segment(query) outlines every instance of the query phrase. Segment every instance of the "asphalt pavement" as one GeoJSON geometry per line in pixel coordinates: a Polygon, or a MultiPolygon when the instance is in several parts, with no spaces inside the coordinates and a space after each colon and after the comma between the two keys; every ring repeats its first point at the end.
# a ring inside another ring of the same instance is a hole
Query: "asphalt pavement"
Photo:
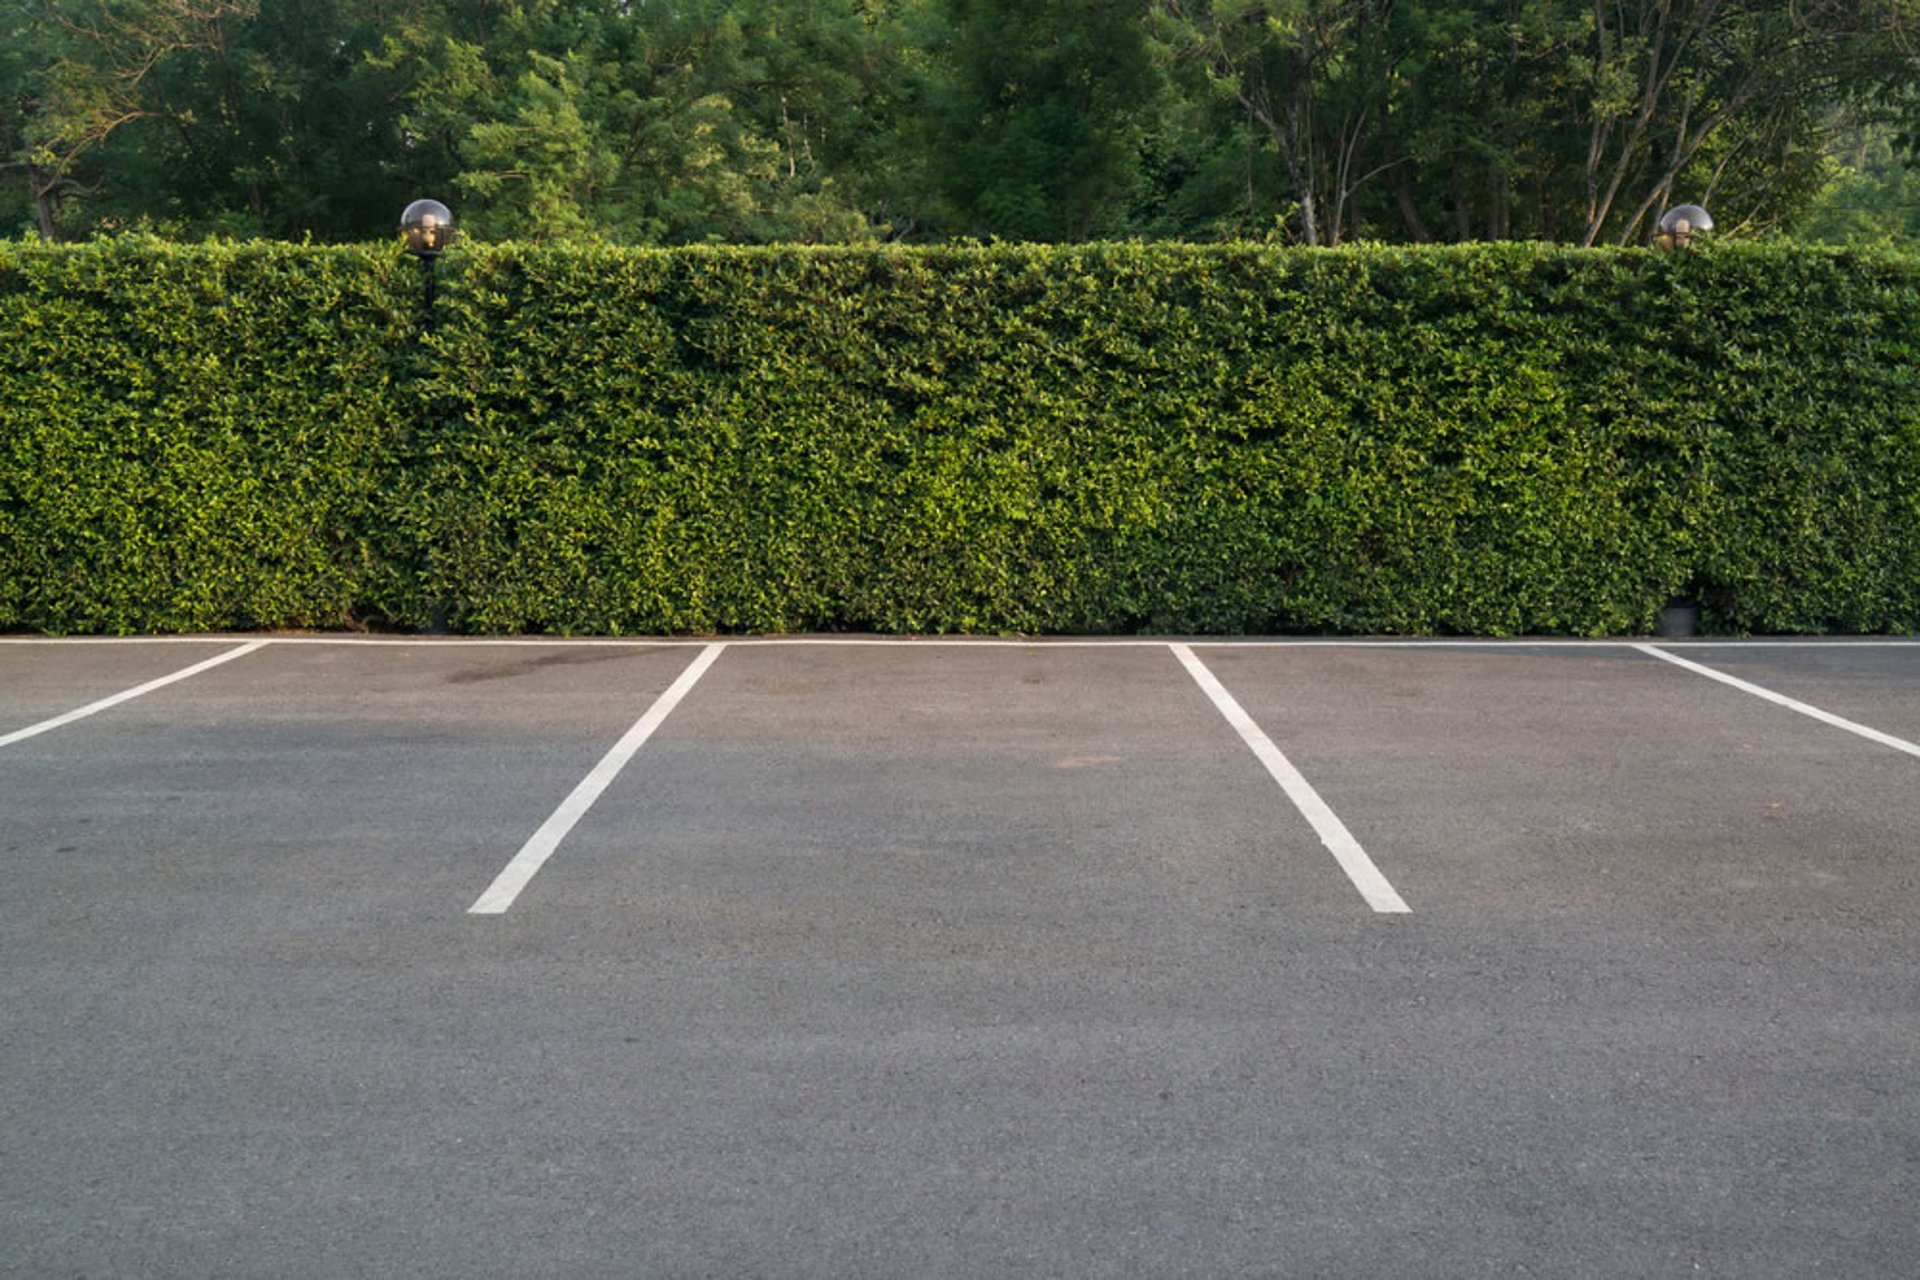
{"type": "Polygon", "coordinates": [[[1571,643],[770,641],[594,642],[228,636],[169,641],[0,641],[0,1274],[109,1276],[1912,1275],[1920,1235],[1920,641],[1571,643]]]}

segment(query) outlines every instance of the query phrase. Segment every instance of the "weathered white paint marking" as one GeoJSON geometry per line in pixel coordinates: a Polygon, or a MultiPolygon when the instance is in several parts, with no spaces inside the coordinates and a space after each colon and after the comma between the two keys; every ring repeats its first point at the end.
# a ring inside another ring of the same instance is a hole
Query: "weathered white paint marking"
{"type": "Polygon", "coordinates": [[[1345,825],[1226,688],[1194,654],[1187,644],[1172,644],[1170,649],[1311,825],[1373,910],[1380,913],[1408,913],[1410,908],[1383,875],[1345,825]]]}
{"type": "Polygon", "coordinates": [[[1,748],[70,724],[251,653],[265,646],[268,641],[254,641],[224,652],[201,662],[50,719],[35,724],[0,737],[1,748]]]}
{"type": "Polygon", "coordinates": [[[1666,651],[1651,644],[1640,643],[1633,646],[1638,650],[1667,662],[1864,738],[1920,758],[1920,744],[1905,740],[1825,711],[1819,708],[1666,651]]]}
{"type": "Polygon", "coordinates": [[[528,841],[469,910],[469,914],[500,914],[505,912],[583,816],[725,649],[725,643],[709,644],[586,776],[528,841]]]}

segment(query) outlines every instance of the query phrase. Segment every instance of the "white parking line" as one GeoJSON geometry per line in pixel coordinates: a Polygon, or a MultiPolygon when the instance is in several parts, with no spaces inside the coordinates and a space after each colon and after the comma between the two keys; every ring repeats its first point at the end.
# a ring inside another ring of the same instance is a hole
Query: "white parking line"
{"type": "Polygon", "coordinates": [[[1410,909],[1339,818],[1231,694],[1185,644],[1173,644],[1168,647],[1225,718],[1230,723],[1311,825],[1366,901],[1377,913],[1408,913],[1410,909]]]}
{"type": "Polygon", "coordinates": [[[1696,662],[1675,655],[1650,644],[1634,644],[1637,650],[1830,725],[1913,756],[1920,757],[1920,745],[1882,732],[1696,662]]]}
{"type": "Polygon", "coordinates": [[[4,747],[77,721],[190,677],[265,647],[268,641],[254,641],[242,645],[183,669],[66,713],[0,737],[0,747],[4,747]]]}
{"type": "Polygon", "coordinates": [[[507,910],[569,832],[727,647],[724,643],[710,643],[601,760],[526,843],[469,910],[469,914],[501,914],[507,910]]]}

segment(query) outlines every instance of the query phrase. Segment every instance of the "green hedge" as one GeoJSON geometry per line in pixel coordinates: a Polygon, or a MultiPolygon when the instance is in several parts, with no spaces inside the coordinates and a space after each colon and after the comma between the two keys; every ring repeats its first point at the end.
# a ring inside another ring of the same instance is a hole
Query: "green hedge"
{"type": "Polygon", "coordinates": [[[0,244],[0,627],[67,632],[449,624],[473,632],[919,631],[1612,634],[1645,631],[1669,595],[1698,594],[1715,630],[1913,632],[1920,618],[1920,260],[1895,255],[1727,245],[1674,256],[1503,245],[1420,250],[1165,246],[633,250],[473,245],[443,259],[433,325],[423,325],[421,272],[396,250],[117,241],[68,248],[0,244]]]}

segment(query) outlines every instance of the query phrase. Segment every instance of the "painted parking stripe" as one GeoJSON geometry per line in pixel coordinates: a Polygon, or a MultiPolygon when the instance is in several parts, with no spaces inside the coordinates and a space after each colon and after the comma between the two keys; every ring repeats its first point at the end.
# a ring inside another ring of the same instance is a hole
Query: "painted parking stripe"
{"type": "Polygon", "coordinates": [[[247,643],[185,668],[58,716],[10,733],[0,737],[1,748],[75,722],[249,654],[266,646],[267,640],[247,643]]]}
{"type": "Polygon", "coordinates": [[[503,914],[593,804],[728,646],[721,643],[709,643],[647,711],[608,752],[536,832],[469,909],[469,914],[503,914]]]}
{"type": "Polygon", "coordinates": [[[1835,727],[1916,757],[1920,757],[1920,745],[1882,732],[1696,662],[1678,656],[1650,644],[1635,644],[1634,648],[1672,664],[1743,691],[1835,727]]]}
{"type": "Polygon", "coordinates": [[[1393,888],[1346,826],[1224,686],[1185,644],[1171,644],[1169,648],[1306,819],[1375,913],[1409,913],[1410,907],[1393,888]]]}

